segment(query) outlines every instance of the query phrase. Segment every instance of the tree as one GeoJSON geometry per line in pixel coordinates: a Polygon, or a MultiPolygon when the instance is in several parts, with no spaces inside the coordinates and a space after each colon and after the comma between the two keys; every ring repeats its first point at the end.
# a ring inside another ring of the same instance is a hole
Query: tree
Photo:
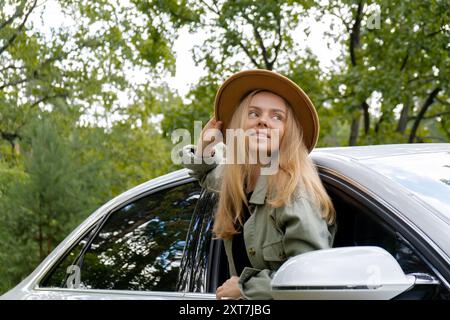
{"type": "MultiPolygon", "coordinates": [[[[167,137],[174,128],[188,128],[193,133],[193,121],[201,121],[204,125],[213,114],[213,105],[216,92],[220,84],[228,76],[243,69],[260,68],[276,71],[295,78],[295,81],[304,87],[311,88],[313,97],[321,96],[320,84],[322,80],[319,75],[317,61],[312,53],[293,41],[293,34],[311,7],[314,1],[257,1],[253,0],[237,1],[189,1],[189,6],[199,15],[199,20],[189,25],[192,30],[202,29],[208,36],[207,40],[201,45],[195,45],[192,53],[195,62],[204,66],[208,72],[191,90],[187,96],[188,101],[184,102],[179,99],[171,100],[170,105],[163,104],[164,110],[171,110],[164,113],[163,130],[167,137]],[[303,66],[311,66],[312,70],[307,70],[303,66]]],[[[307,32],[307,26],[304,26],[303,32],[307,32]]]]}
{"type": "Polygon", "coordinates": [[[344,46],[346,54],[339,61],[344,67],[332,76],[333,98],[339,100],[333,104],[340,114],[349,114],[350,130],[349,144],[364,143],[415,142],[419,128],[424,136],[417,141],[424,141],[428,127],[439,127],[434,137],[428,137],[427,141],[448,141],[448,113],[444,110],[448,102],[448,71],[449,57],[446,48],[449,39],[448,20],[448,3],[437,1],[427,1],[423,2],[404,1],[400,4],[384,1],[340,1],[332,2],[323,8],[323,14],[331,14],[338,17],[346,33],[330,34],[336,41],[340,41],[344,46]],[[438,119],[438,124],[430,122],[420,129],[420,124],[423,119],[438,119]],[[378,95],[379,110],[369,104],[378,95]],[[425,113],[430,110],[432,105],[435,110],[434,116],[426,117],[425,113]],[[363,136],[359,137],[360,118],[363,118],[363,136]],[[410,126],[409,134],[406,130],[410,126]]]}
{"type": "Polygon", "coordinates": [[[193,3],[194,7],[200,12],[201,25],[210,36],[201,47],[196,47],[194,54],[197,62],[205,62],[207,67],[211,71],[219,72],[239,70],[245,67],[261,68],[270,70],[280,69],[281,61],[295,47],[292,38],[292,32],[298,24],[301,13],[311,5],[312,1],[302,1],[300,6],[292,1],[263,1],[246,0],[244,1],[202,1],[193,3]]]}
{"type": "Polygon", "coordinates": [[[0,91],[0,137],[10,143],[12,152],[22,136],[21,132],[26,122],[36,117],[43,108],[56,108],[55,101],[63,100],[65,107],[80,110],[81,114],[92,114],[92,109],[96,110],[94,116],[98,120],[108,121],[117,110],[127,106],[119,102],[118,93],[128,94],[132,100],[140,84],[130,80],[130,73],[137,69],[149,75],[150,79],[157,78],[168,72],[174,72],[174,57],[170,46],[176,37],[176,30],[186,23],[197,18],[186,6],[175,1],[151,1],[133,0],[126,4],[121,1],[98,0],[94,1],[59,0],[58,4],[67,21],[71,23],[70,27],[53,29],[50,37],[35,27],[30,17],[39,13],[38,2],[22,0],[18,1],[8,0],[3,2],[0,12],[0,91]],[[178,18],[173,19],[166,11],[178,18]]]}
{"type": "Polygon", "coordinates": [[[79,221],[80,217],[85,217],[98,203],[98,198],[92,197],[92,194],[100,194],[104,186],[101,182],[100,175],[94,177],[92,173],[101,172],[98,166],[99,162],[81,163],[70,140],[62,137],[60,130],[49,118],[34,121],[27,129],[24,150],[25,157],[23,172],[17,173],[15,179],[3,184],[3,193],[0,199],[0,212],[2,223],[2,228],[0,235],[6,239],[0,243],[1,289],[7,287],[11,282],[16,283],[34,268],[79,221]]]}

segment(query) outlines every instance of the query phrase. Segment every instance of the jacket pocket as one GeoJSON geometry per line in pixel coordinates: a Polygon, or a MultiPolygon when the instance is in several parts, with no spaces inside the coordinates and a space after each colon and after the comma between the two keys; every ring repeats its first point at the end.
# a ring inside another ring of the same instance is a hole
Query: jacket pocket
{"type": "Polygon", "coordinates": [[[262,251],[264,260],[269,261],[284,261],[287,259],[286,258],[283,247],[282,240],[277,240],[277,241],[269,243],[264,244],[262,248],[262,251]]]}

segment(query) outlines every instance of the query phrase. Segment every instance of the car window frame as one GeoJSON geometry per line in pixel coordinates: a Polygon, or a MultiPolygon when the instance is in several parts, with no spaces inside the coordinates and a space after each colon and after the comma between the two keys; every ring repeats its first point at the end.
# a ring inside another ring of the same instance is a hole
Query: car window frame
{"type": "Polygon", "coordinates": [[[316,165],[321,179],[324,185],[330,185],[335,188],[344,193],[358,203],[365,206],[368,211],[372,213],[374,218],[386,227],[392,230],[407,243],[412,246],[419,257],[435,274],[445,287],[450,291],[450,269],[443,256],[435,248],[431,239],[409,221],[399,212],[388,204],[380,197],[353,180],[332,169],[320,165],[316,165]]]}
{"type": "MultiPolygon", "coordinates": [[[[42,287],[40,285],[70,253],[92,230],[96,229],[89,239],[86,245],[82,250],[89,247],[111,215],[115,212],[131,203],[139,200],[150,195],[193,182],[198,183],[197,179],[187,176],[176,179],[163,181],[159,184],[155,185],[150,188],[130,197],[123,201],[115,204],[104,213],[100,213],[97,219],[93,221],[90,225],[86,226],[85,230],[81,231],[79,236],[72,240],[70,246],[55,258],[45,269],[41,270],[40,274],[36,280],[32,290],[39,292],[57,292],[65,294],[82,294],[91,293],[95,296],[101,296],[110,293],[116,296],[121,296],[125,298],[128,296],[144,297],[164,297],[172,299],[177,298],[184,299],[188,292],[170,291],[150,291],[106,289],[88,289],[72,288],[42,287]]],[[[194,214],[192,214],[191,221],[194,214]]]]}
{"type": "MultiPolygon", "coordinates": [[[[220,256],[220,252],[221,240],[213,239],[212,232],[212,228],[214,220],[214,209],[217,205],[218,197],[216,193],[205,188],[202,188],[202,192],[198,201],[189,230],[188,235],[194,232],[194,225],[201,221],[203,225],[204,223],[210,224],[210,235],[202,238],[196,237],[195,240],[195,251],[188,254],[197,253],[201,241],[209,242],[207,249],[199,253],[206,255],[203,257],[206,261],[203,273],[201,276],[204,282],[204,291],[199,292],[191,291],[185,291],[187,296],[193,299],[215,299],[215,290],[217,287],[219,282],[218,271],[218,265],[221,261],[220,256]]],[[[197,280],[193,277],[190,277],[187,286],[191,289],[194,285],[193,281],[197,280]]],[[[198,259],[197,255],[189,258],[192,259],[198,259]]]]}
{"type": "Polygon", "coordinates": [[[209,197],[208,191],[204,188],[201,188],[201,192],[192,216],[187,235],[187,239],[192,239],[188,246],[188,242],[187,240],[180,268],[179,281],[177,285],[182,292],[199,294],[208,292],[204,291],[191,291],[191,289],[197,285],[199,281],[204,290],[207,290],[209,269],[211,250],[211,238],[206,235],[202,235],[202,231],[208,231],[208,229],[204,228],[205,222],[209,223],[204,219],[208,219],[207,215],[212,214],[204,209],[209,209],[208,203],[209,197]],[[207,250],[199,250],[199,246],[206,244],[210,248],[207,250]],[[200,272],[198,269],[194,270],[191,268],[198,267],[199,262],[203,262],[200,272]],[[197,254],[204,255],[199,257],[197,254]]]}

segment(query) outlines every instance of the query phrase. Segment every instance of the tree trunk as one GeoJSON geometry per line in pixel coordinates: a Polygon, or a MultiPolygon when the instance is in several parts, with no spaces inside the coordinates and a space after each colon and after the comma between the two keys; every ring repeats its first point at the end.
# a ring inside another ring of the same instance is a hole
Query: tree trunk
{"type": "Polygon", "coordinates": [[[40,260],[43,260],[44,256],[43,242],[43,238],[42,223],[39,223],[39,233],[38,237],[39,247],[39,254],[40,260]]]}
{"type": "Polygon", "coordinates": [[[357,141],[360,123],[360,114],[357,114],[359,115],[353,117],[352,119],[350,135],[349,140],[349,146],[353,146],[356,145],[357,141]]]}
{"type": "Polygon", "coordinates": [[[410,134],[408,143],[413,143],[416,138],[416,134],[419,127],[421,121],[424,117],[426,112],[431,105],[434,101],[435,98],[441,89],[440,87],[436,88],[431,92],[422,106],[415,120],[410,134]]]}
{"type": "Polygon", "coordinates": [[[359,1],[357,10],[353,26],[350,35],[349,43],[349,47],[351,62],[353,66],[356,66],[357,62],[356,57],[356,48],[360,48],[360,36],[361,22],[363,17],[363,13],[364,5],[363,0],[359,1]]]}
{"type": "Polygon", "coordinates": [[[401,111],[400,118],[399,118],[396,130],[396,132],[403,133],[405,132],[407,126],[409,115],[410,106],[408,101],[403,107],[401,111]]]}
{"type": "MultiPolygon", "coordinates": [[[[349,39],[349,48],[351,64],[354,68],[357,64],[356,50],[360,47],[360,36],[361,22],[363,17],[364,1],[360,0],[358,4],[357,10],[354,19],[349,39]]],[[[360,120],[360,113],[357,117],[353,116],[351,126],[351,130],[349,140],[349,145],[351,146],[356,145],[358,137],[359,132],[360,120]]],[[[368,131],[368,121],[370,121],[368,111],[368,106],[364,98],[359,107],[363,112],[364,117],[365,133],[369,132],[368,131]]]]}
{"type": "Polygon", "coordinates": [[[375,126],[375,134],[378,135],[381,125],[384,120],[384,118],[385,114],[383,112],[381,116],[382,117],[380,117],[375,126]]]}
{"type": "Polygon", "coordinates": [[[369,106],[366,101],[365,101],[361,103],[361,106],[360,106],[363,111],[364,119],[364,133],[366,136],[369,132],[370,125],[370,121],[369,106]]]}

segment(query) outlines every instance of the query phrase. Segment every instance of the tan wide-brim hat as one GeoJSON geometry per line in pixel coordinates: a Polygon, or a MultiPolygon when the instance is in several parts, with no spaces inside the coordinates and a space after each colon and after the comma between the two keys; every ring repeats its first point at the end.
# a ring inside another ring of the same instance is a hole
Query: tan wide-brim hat
{"type": "Polygon", "coordinates": [[[284,76],[275,72],[263,69],[253,69],[238,72],[229,77],[222,85],[217,92],[215,99],[215,118],[223,122],[222,129],[224,133],[228,127],[232,118],[234,111],[245,96],[252,91],[258,89],[268,90],[284,98],[292,108],[297,119],[303,130],[303,139],[306,147],[311,153],[317,142],[319,134],[319,119],[315,107],[309,98],[299,86],[291,80],[284,76]]]}

